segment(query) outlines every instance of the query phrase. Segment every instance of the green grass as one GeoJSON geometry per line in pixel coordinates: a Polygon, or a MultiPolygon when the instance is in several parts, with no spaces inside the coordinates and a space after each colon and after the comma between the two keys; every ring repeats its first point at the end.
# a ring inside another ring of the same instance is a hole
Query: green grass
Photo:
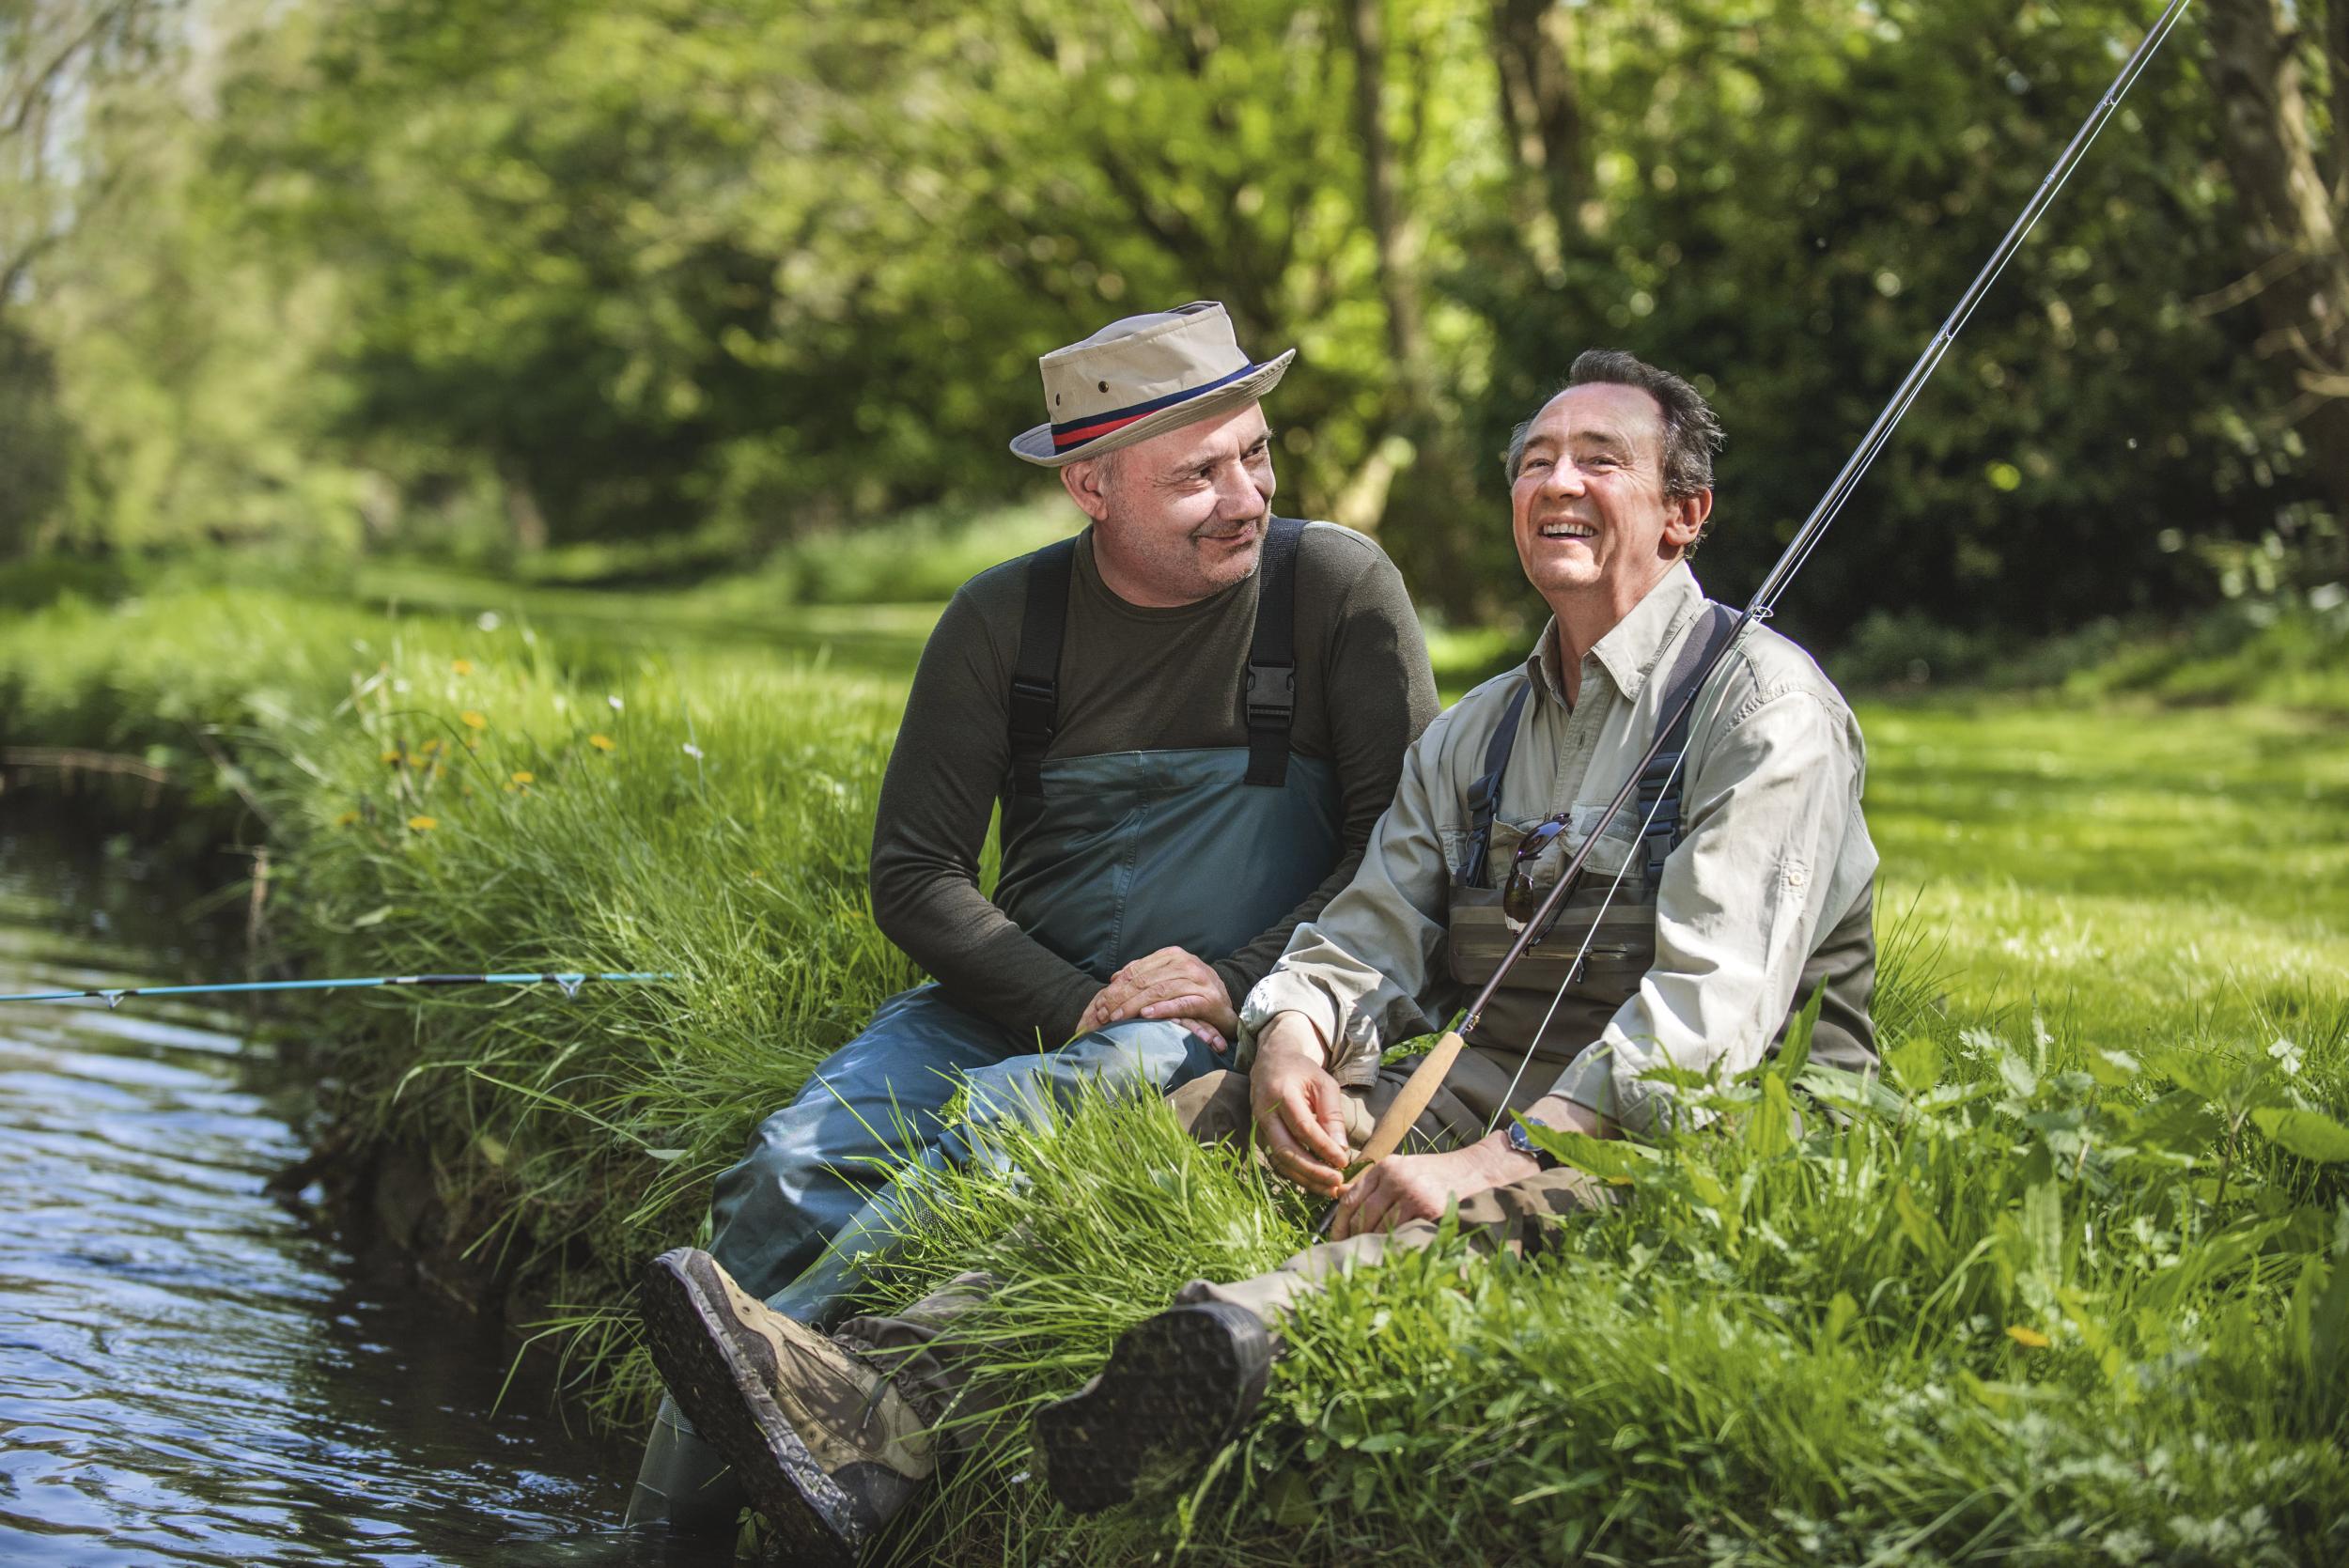
{"type": "MultiPolygon", "coordinates": [[[[1462,1263],[1455,1250],[1361,1275],[1300,1317],[1265,1418],[1198,1488],[1157,1507],[1081,1525],[1042,1503],[1013,1418],[896,1545],[971,1560],[1140,1560],[1180,1548],[1195,1561],[2324,1561],[2341,1558],[2349,1326],[2349,1163],[2320,1161],[2349,1102],[2349,727],[2281,706],[2164,707],[2075,696],[1863,704],[1885,909],[1906,922],[1883,999],[1910,1109],[1789,1140],[1764,1080],[1727,1087],[1741,1132],[1698,1136],[1625,1168],[1640,1197],[1533,1263],[1462,1263]]],[[[579,1388],[615,1420],[640,1412],[646,1381],[624,1312],[630,1265],[700,1231],[709,1175],[910,968],[873,929],[863,884],[873,795],[902,693],[903,653],[859,665],[786,625],[773,639],[706,631],[686,613],[618,636],[620,619],[474,604],[402,615],[290,593],[158,587],[106,608],[68,599],[0,626],[0,719],[12,741],[132,750],[172,767],[210,839],[272,842],[274,958],[303,969],[648,968],[680,971],[676,987],[397,995],[305,1014],[341,1134],[420,1143],[459,1234],[557,1304],[579,1388]]],[[[1300,1243],[1305,1211],[1222,1156],[1192,1148],[1155,1106],[1094,1107],[1046,1135],[1010,1134],[1020,1183],[976,1175],[939,1183],[886,1288],[902,1296],[971,1266],[1010,1281],[973,1344],[1010,1415],[1085,1376],[1117,1330],[1190,1275],[1252,1271],[1300,1243]]]]}

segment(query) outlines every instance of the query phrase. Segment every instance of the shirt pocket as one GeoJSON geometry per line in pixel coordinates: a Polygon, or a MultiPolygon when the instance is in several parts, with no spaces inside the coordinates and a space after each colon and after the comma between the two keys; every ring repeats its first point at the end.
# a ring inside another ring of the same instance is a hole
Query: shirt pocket
{"type": "MultiPolygon", "coordinates": [[[[1595,883],[1601,891],[1627,865],[1632,865],[1638,840],[1635,814],[1627,810],[1610,822],[1584,863],[1579,895],[1595,883]]],[[[1555,884],[1562,870],[1588,839],[1606,808],[1606,802],[1577,804],[1569,814],[1567,831],[1550,843],[1532,863],[1531,883],[1541,892],[1555,884]]],[[[1495,821],[1492,836],[1491,882],[1496,889],[1504,886],[1524,838],[1549,819],[1536,818],[1518,821],[1495,821]]]]}

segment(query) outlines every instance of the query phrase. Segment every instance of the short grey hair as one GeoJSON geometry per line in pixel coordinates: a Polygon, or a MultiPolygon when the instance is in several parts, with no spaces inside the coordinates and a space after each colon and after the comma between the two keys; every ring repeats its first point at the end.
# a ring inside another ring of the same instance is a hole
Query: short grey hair
{"type": "MultiPolygon", "coordinates": [[[[1542,409],[1565,391],[1587,384],[1619,384],[1647,392],[1662,411],[1663,487],[1667,499],[1681,500],[1713,487],[1713,458],[1727,439],[1719,417],[1704,397],[1686,380],[1652,365],[1621,349],[1592,349],[1576,357],[1565,383],[1543,400],[1542,409]]],[[[1515,427],[1504,458],[1505,471],[1513,485],[1517,476],[1532,424],[1540,410],[1515,427]]]]}

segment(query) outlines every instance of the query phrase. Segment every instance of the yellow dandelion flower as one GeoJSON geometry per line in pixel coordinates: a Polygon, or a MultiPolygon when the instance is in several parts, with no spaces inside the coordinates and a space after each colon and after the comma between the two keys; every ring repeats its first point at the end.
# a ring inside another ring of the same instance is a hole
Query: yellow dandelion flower
{"type": "Polygon", "coordinates": [[[2051,1342],[2046,1335],[2035,1329],[2021,1326],[2008,1326],[2004,1332],[2016,1343],[2027,1348],[2036,1349],[2048,1347],[2051,1342]]]}
{"type": "Polygon", "coordinates": [[[334,826],[339,828],[352,826],[359,821],[359,814],[355,811],[346,811],[338,815],[334,820],[334,826]]]}
{"type": "Polygon", "coordinates": [[[478,711],[468,710],[460,714],[460,721],[465,726],[477,731],[486,729],[490,722],[478,711]]]}
{"type": "Polygon", "coordinates": [[[516,770],[510,775],[511,783],[520,785],[532,784],[536,782],[534,773],[528,770],[516,770]]]}
{"type": "Polygon", "coordinates": [[[471,661],[461,658],[453,660],[451,666],[452,673],[460,676],[471,675],[474,671],[474,667],[471,661]]]}
{"type": "Polygon", "coordinates": [[[419,749],[420,753],[428,755],[441,750],[443,743],[442,739],[437,737],[425,740],[419,749]]]}
{"type": "Polygon", "coordinates": [[[439,825],[437,819],[429,815],[418,815],[407,819],[407,827],[413,831],[424,832],[435,830],[439,825]]]}
{"type": "Polygon", "coordinates": [[[608,753],[614,751],[616,743],[608,736],[600,733],[595,733],[587,737],[587,744],[599,751],[608,753]]]}
{"type": "Polygon", "coordinates": [[[383,763],[389,765],[398,765],[402,760],[402,753],[397,750],[386,750],[381,753],[380,760],[383,763]]]}

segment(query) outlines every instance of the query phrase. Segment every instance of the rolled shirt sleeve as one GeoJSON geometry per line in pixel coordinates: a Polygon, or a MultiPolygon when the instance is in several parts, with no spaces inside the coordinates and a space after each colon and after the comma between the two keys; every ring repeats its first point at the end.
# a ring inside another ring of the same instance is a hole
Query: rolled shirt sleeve
{"type": "Polygon", "coordinates": [[[1671,1085],[1645,1077],[1659,1066],[1732,1076],[1761,1060],[1793,1005],[1804,965],[1826,922],[1841,918],[1875,873],[1876,861],[1860,811],[1865,756],[1857,724],[1842,703],[1809,687],[1752,693],[1700,756],[1691,752],[1683,839],[1666,862],[1658,895],[1655,961],[1635,993],[1608,1022],[1596,1048],[1577,1058],[1558,1079],[1554,1092],[1638,1130],[1652,1129],[1670,1112],[1691,1124],[1698,1113],[1675,1105],[1671,1085]]]}

